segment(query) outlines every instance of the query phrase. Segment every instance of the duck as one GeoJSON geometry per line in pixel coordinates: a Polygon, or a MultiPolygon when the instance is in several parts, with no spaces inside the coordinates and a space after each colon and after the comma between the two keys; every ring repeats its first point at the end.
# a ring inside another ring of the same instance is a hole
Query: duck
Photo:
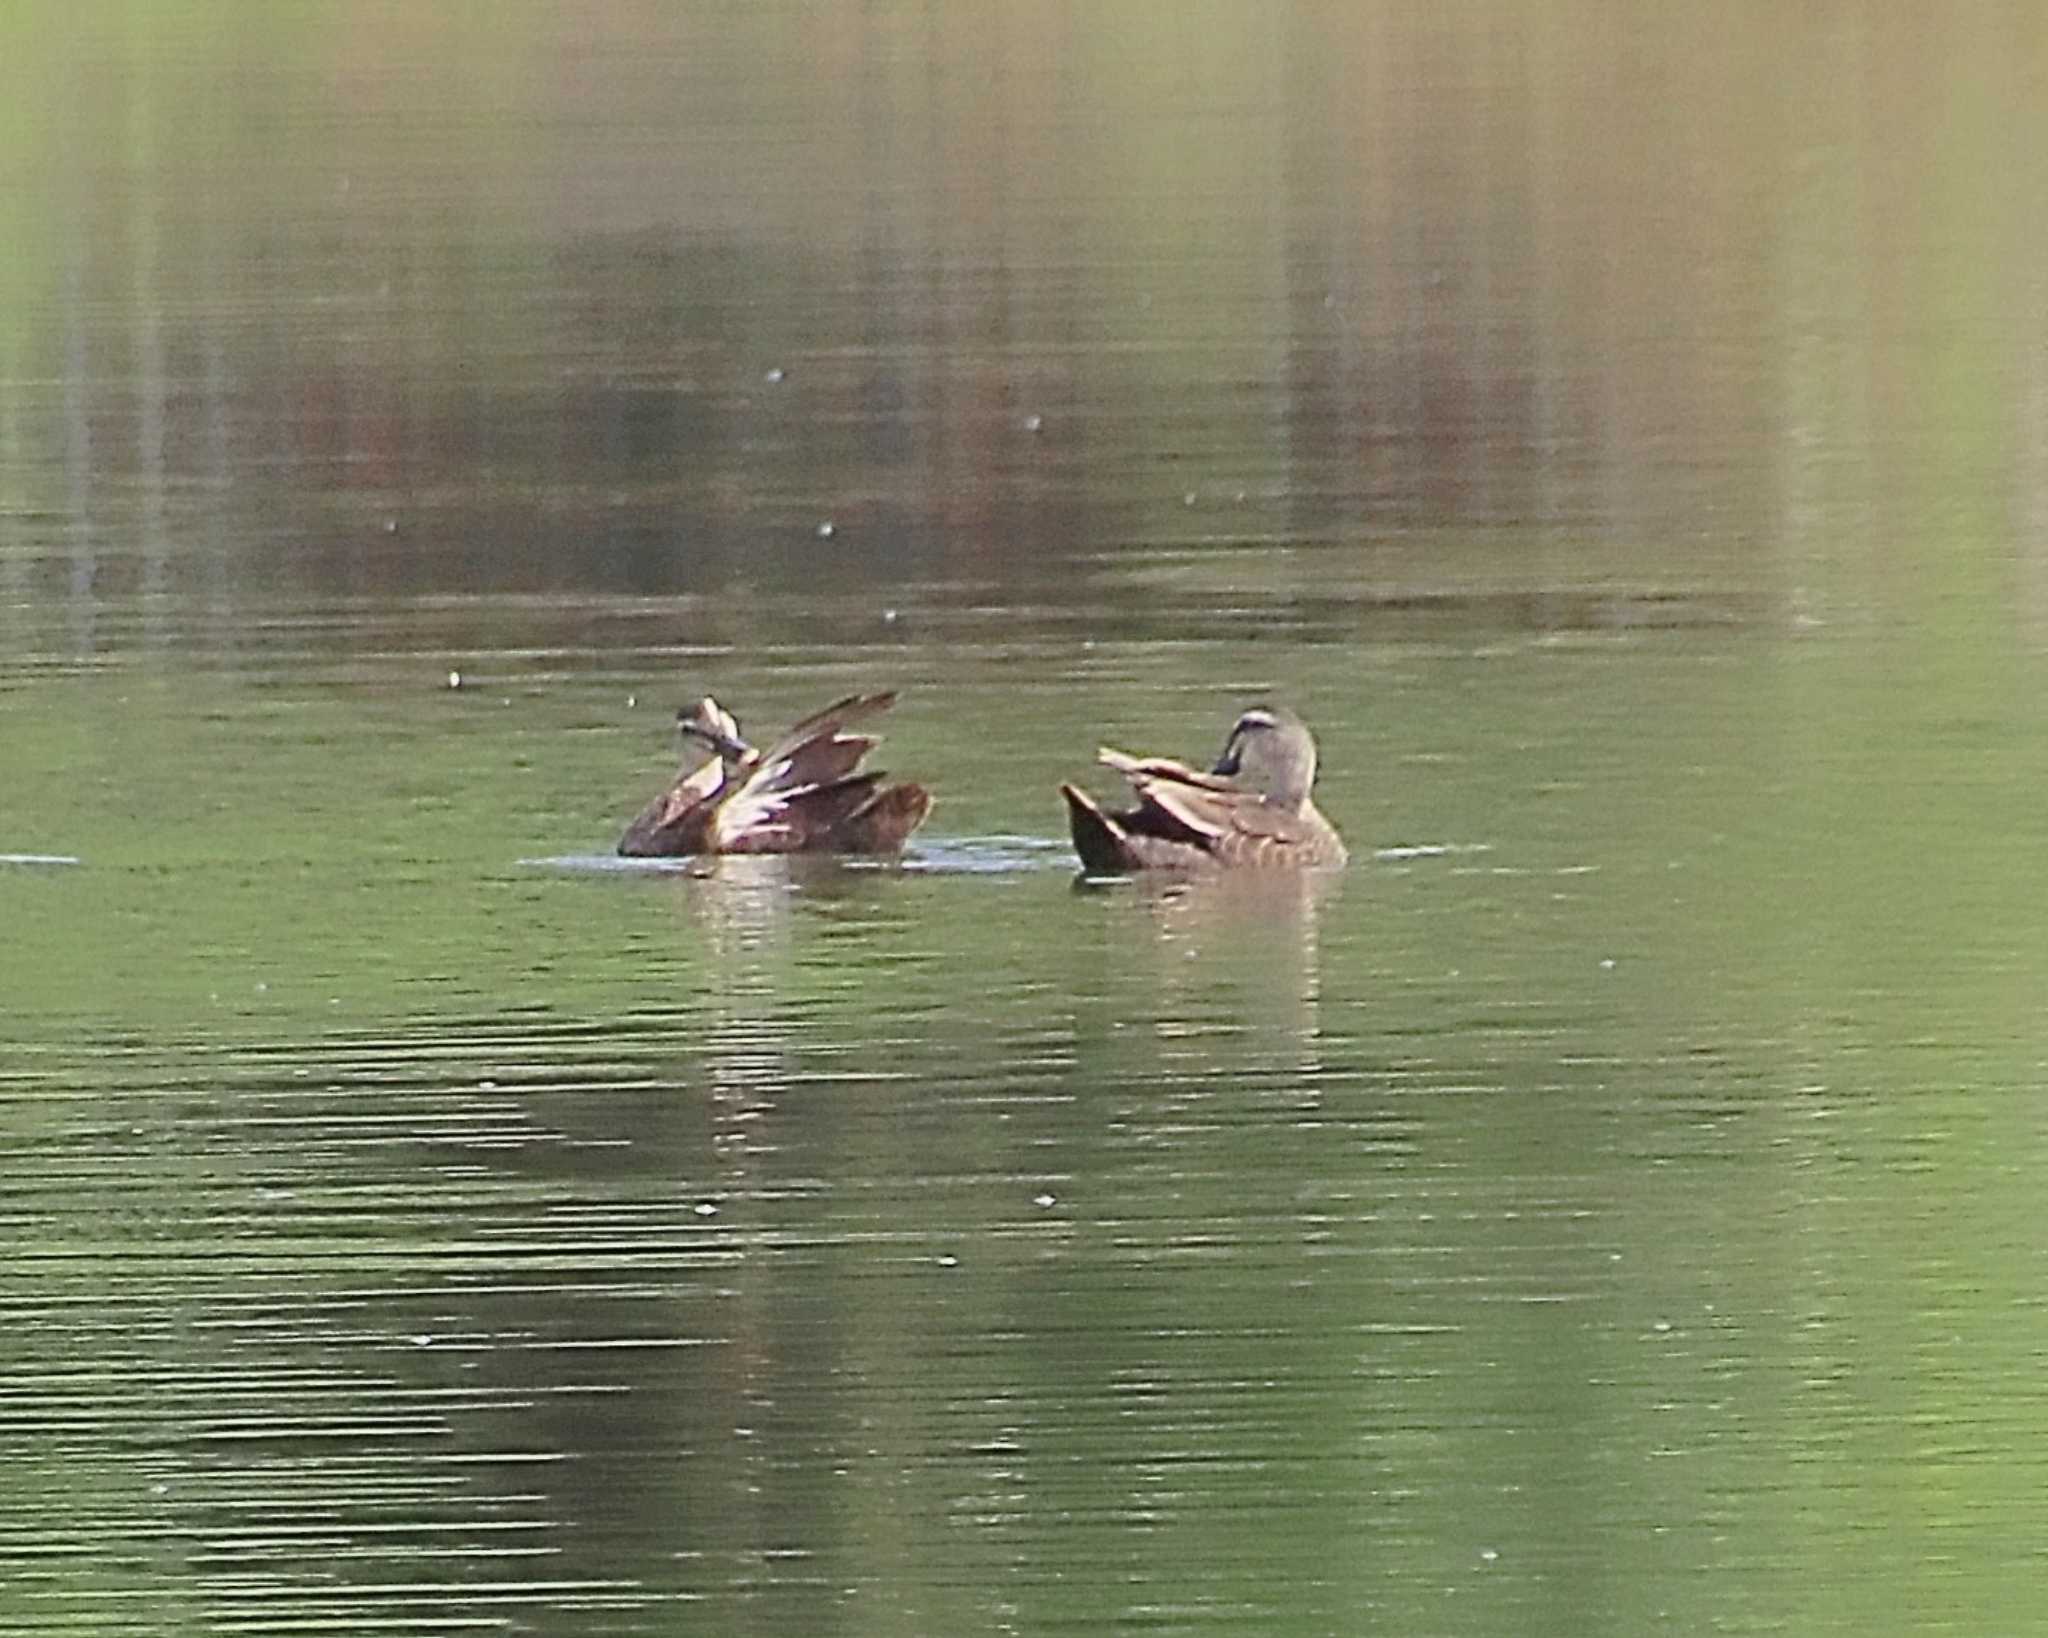
{"type": "Polygon", "coordinates": [[[884,783],[885,774],[860,767],[879,739],[846,731],[890,709],[898,696],[893,690],[847,696],[796,723],[764,751],[746,741],[733,714],[708,695],[678,713],[676,726],[684,749],[681,769],[670,787],[631,822],[617,844],[618,855],[632,857],[781,853],[891,854],[899,852],[930,811],[931,794],[916,782],[884,783]]]}
{"type": "Polygon", "coordinates": [[[1280,707],[1262,704],[1243,711],[1232,725],[1221,756],[1206,773],[1166,758],[1138,758],[1104,747],[1098,761],[1124,775],[1137,800],[1128,811],[1110,813],[1072,784],[1062,784],[1075,848],[1086,874],[1105,875],[1151,870],[1198,872],[1251,867],[1335,868],[1349,857],[1340,835],[1310,797],[1318,762],[1315,738],[1297,714],[1280,707]]]}

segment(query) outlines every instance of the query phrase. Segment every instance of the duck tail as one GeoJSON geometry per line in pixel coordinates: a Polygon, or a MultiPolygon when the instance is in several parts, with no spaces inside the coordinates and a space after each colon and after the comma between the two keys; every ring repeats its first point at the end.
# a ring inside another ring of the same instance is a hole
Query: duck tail
{"type": "Polygon", "coordinates": [[[864,853],[893,853],[902,850],[910,835],[924,823],[933,801],[927,789],[913,782],[904,782],[881,789],[844,827],[845,851],[864,853]]]}
{"type": "Polygon", "coordinates": [[[1118,874],[1129,868],[1126,832],[1084,793],[1071,784],[1061,784],[1061,793],[1067,803],[1072,840],[1085,872],[1093,874],[1118,874]]]}

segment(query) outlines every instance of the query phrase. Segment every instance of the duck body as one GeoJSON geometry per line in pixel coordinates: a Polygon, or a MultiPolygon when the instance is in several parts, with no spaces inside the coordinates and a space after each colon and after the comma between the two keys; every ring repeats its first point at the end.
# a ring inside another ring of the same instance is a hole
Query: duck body
{"type": "Polygon", "coordinates": [[[1072,784],[1062,785],[1074,846],[1088,874],[1120,874],[1145,870],[1197,872],[1251,868],[1332,868],[1344,865],[1349,854],[1335,828],[1314,805],[1311,794],[1317,755],[1310,731],[1291,712],[1264,706],[1245,711],[1234,725],[1221,758],[1206,772],[1163,758],[1137,758],[1104,748],[1098,761],[1124,774],[1136,799],[1133,807],[1110,813],[1072,784]]]}
{"type": "Polygon", "coordinates": [[[733,716],[708,697],[678,715],[678,728],[685,747],[685,764],[672,784],[631,822],[617,845],[618,854],[634,857],[777,853],[883,854],[897,852],[928,815],[931,799],[924,787],[910,782],[887,784],[883,773],[861,767],[878,738],[846,730],[890,708],[897,695],[889,692],[849,696],[800,721],[764,752],[745,741],[733,716]]]}

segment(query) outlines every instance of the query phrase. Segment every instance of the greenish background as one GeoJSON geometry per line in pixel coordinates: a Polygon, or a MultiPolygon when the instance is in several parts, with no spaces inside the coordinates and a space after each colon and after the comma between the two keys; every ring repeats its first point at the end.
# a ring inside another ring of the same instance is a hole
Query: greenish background
{"type": "Polygon", "coordinates": [[[0,864],[0,1616],[8,1631],[1082,1632],[2022,1631],[2044,1592],[2042,1111],[2044,636],[2048,636],[2048,26],[2025,6],[416,5],[16,5],[0,32],[0,853],[76,859],[0,864]],[[610,868],[617,830],[670,772],[673,707],[710,689],[764,731],[844,690],[900,685],[884,760],[940,797],[903,866],[610,868]],[[1260,696],[1306,714],[1355,864],[1340,880],[1247,889],[1077,888],[1055,793],[1104,743],[1196,758],[1260,696]]]}

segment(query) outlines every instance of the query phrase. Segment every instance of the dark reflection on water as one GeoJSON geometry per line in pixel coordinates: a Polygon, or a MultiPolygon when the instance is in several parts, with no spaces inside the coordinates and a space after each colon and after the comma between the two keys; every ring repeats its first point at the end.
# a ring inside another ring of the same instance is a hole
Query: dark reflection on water
{"type": "Polygon", "coordinates": [[[812,8],[90,8],[18,42],[0,218],[0,1626],[10,1631],[1457,1631],[2008,1631],[2040,1578],[2039,1249],[2043,524],[2048,521],[2042,29],[2024,10],[1744,9],[1620,18],[1608,7],[812,8]],[[903,687],[882,759],[939,798],[902,861],[618,862],[606,850],[672,759],[671,712],[706,691],[769,723],[871,686],[903,687]],[[1203,750],[1257,697],[1302,709],[1355,864],[1340,878],[1076,885],[1057,794],[1104,742],[1203,750]]]}
{"type": "Polygon", "coordinates": [[[1985,453],[1989,504],[2041,515],[2042,363],[2039,282],[1992,271],[2039,263],[2033,31],[1979,22],[1945,36],[1981,121],[1926,124],[1919,20],[1755,15],[1724,31],[1645,26],[1619,51],[1598,8],[1425,20],[1385,9],[1215,7],[1192,43],[1123,34],[1080,11],[836,22],[785,6],[744,21],[626,11],[501,28],[447,18],[367,47],[335,19],[283,21],[253,42],[178,13],[52,35],[22,114],[15,330],[0,340],[0,457],[14,477],[1,563],[14,638],[71,656],[164,647],[231,663],[254,626],[342,601],[335,642],[360,644],[354,601],[449,597],[461,647],[496,641],[503,598],[660,598],[692,642],[759,642],[777,629],[762,590],[829,592],[835,631],[911,606],[1042,608],[1101,622],[1096,636],[1213,617],[1219,597],[1311,622],[1314,609],[1506,602],[1536,620],[1843,612],[1871,595],[1863,574],[1949,516],[1944,479],[1985,453]]]}

